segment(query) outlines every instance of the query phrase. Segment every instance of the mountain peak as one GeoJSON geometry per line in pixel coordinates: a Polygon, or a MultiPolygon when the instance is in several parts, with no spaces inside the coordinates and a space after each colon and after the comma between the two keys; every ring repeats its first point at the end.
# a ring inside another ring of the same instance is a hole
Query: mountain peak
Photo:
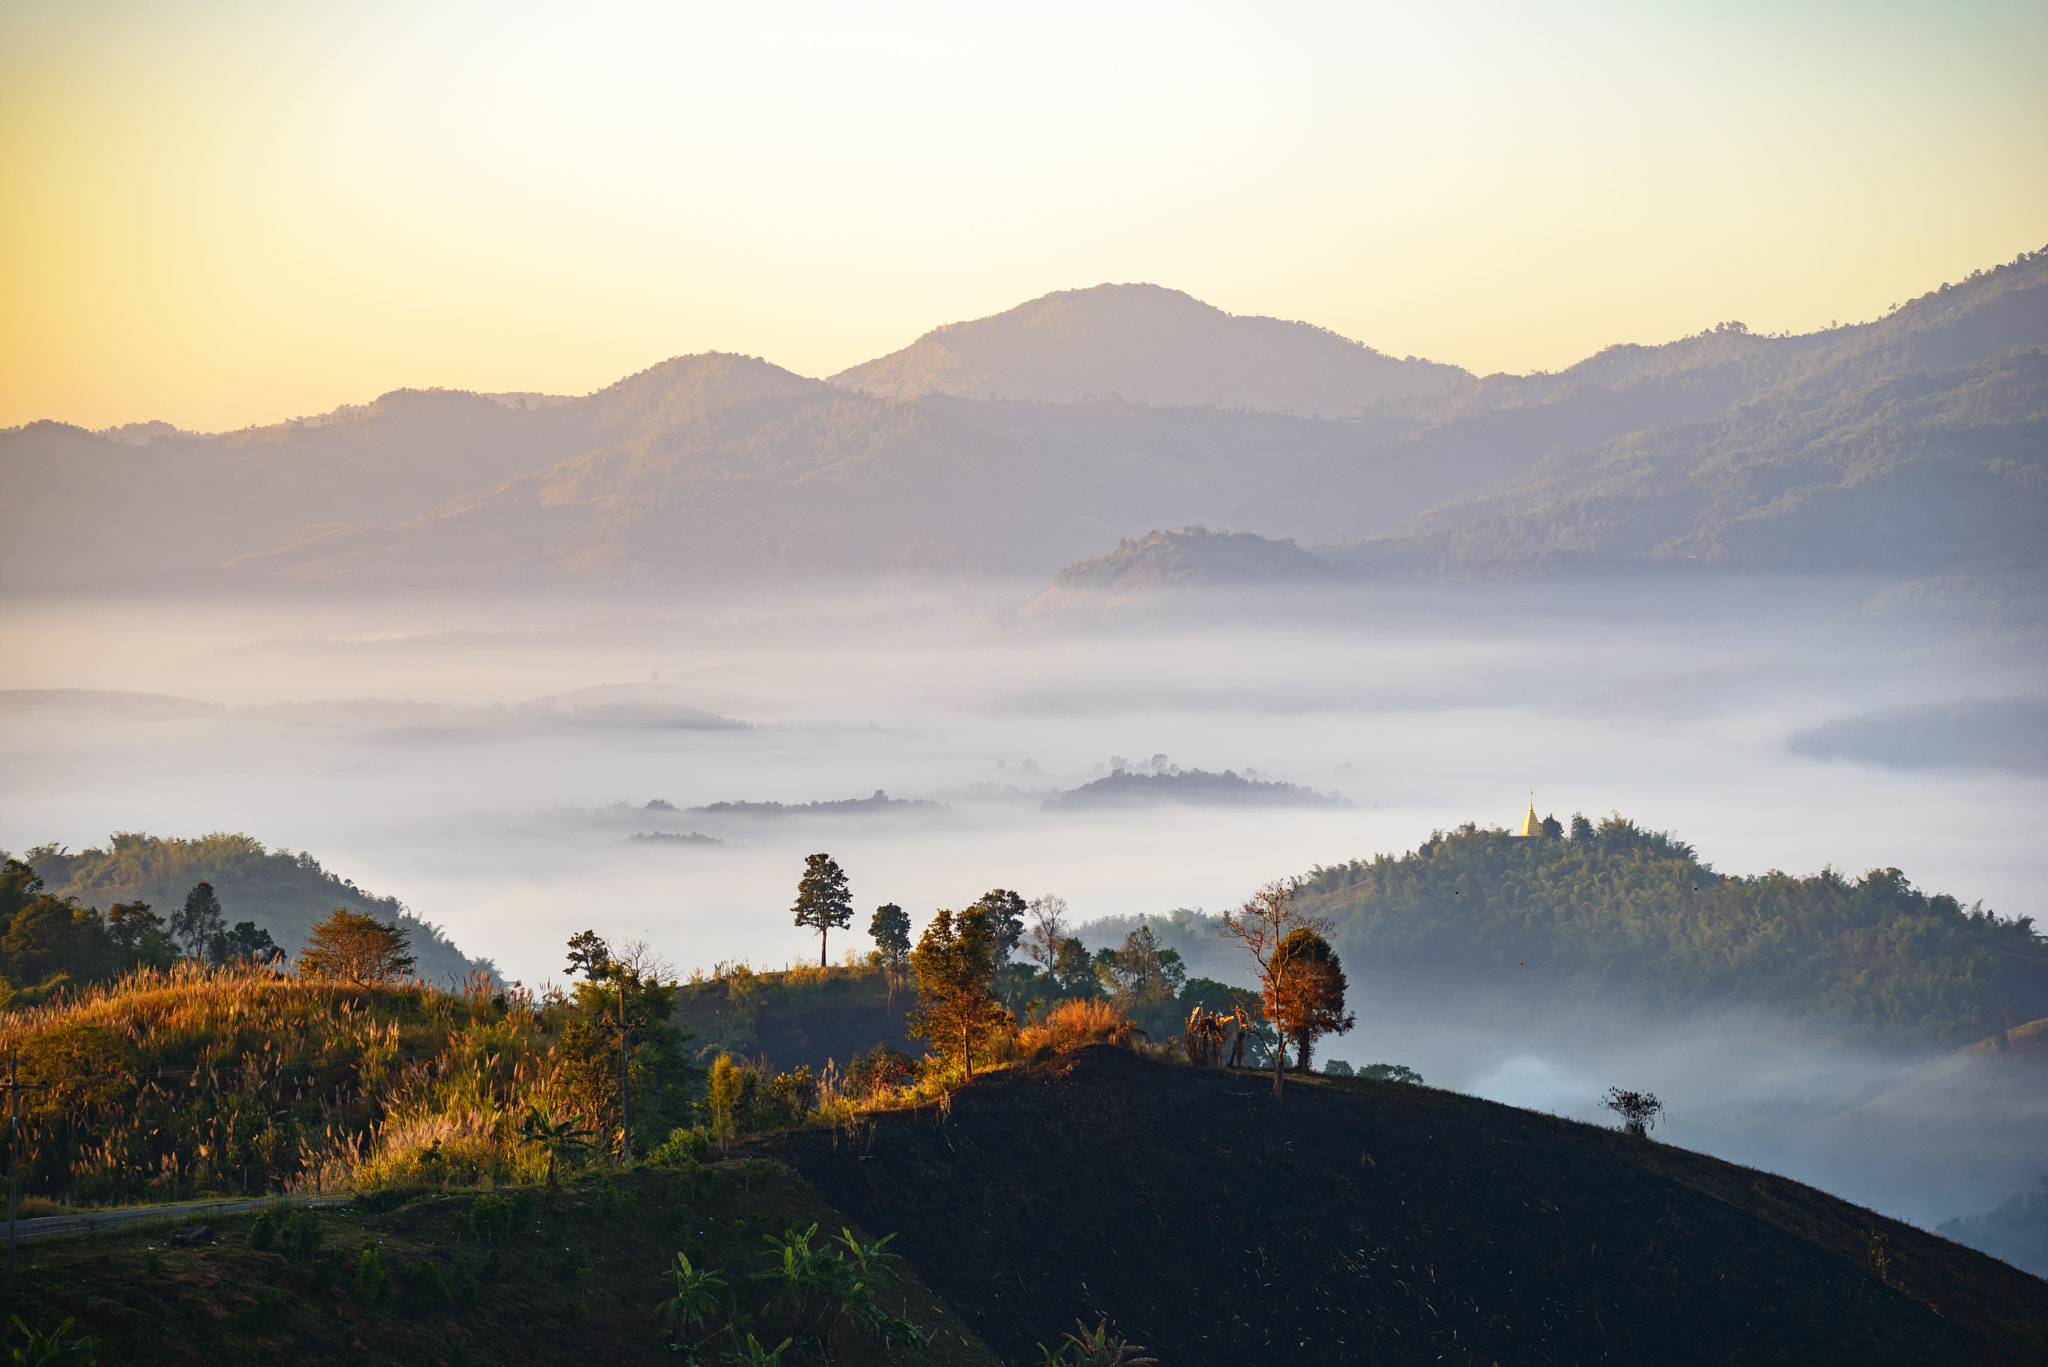
{"type": "Polygon", "coordinates": [[[1470,377],[1458,367],[1394,358],[1319,326],[1264,317],[1232,315],[1179,290],[1140,281],[1053,292],[987,318],[945,325],[924,335],[911,346],[830,377],[834,384],[891,398],[941,395],[1060,403],[1091,396],[1162,405],[1213,405],[1336,417],[1383,398],[1442,393],[1470,377]]]}

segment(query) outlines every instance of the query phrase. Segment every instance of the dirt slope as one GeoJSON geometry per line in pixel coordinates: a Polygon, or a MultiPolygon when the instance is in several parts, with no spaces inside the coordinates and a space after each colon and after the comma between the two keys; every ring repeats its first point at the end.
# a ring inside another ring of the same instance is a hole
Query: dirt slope
{"type": "Polygon", "coordinates": [[[945,1124],[930,1110],[886,1115],[860,1140],[819,1132],[789,1135],[769,1145],[845,1211],[871,1225],[901,1230],[898,1247],[1008,1363],[1034,1363],[1047,1326],[1106,1318],[1166,1364],[1487,1363],[2040,1362],[2048,1359],[2048,1284],[1986,1257],[1786,1180],[1576,1123],[1425,1088],[1363,1082],[1292,1085],[1276,1107],[1263,1078],[1180,1068],[1100,1046],[1052,1063],[990,1075],[957,1094],[945,1124]],[[1871,1236],[1883,1238],[1882,1280],[1871,1236]]]}

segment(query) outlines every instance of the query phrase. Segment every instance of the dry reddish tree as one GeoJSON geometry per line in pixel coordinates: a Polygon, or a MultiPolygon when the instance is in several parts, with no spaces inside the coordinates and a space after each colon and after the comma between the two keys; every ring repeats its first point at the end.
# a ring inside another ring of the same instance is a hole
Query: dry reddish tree
{"type": "Polygon", "coordinates": [[[1347,1033],[1355,1023],[1355,1015],[1345,1012],[1346,979],[1338,957],[1323,936],[1304,926],[1293,930],[1282,943],[1278,957],[1284,961],[1284,970],[1276,976],[1280,986],[1277,998],[1268,1006],[1279,1033],[1282,1048],[1290,1038],[1297,1047],[1296,1072],[1309,1073],[1314,1042],[1319,1035],[1347,1033]]]}
{"type": "Polygon", "coordinates": [[[1292,935],[1303,929],[1320,938],[1332,928],[1326,919],[1304,914],[1295,907],[1296,885],[1276,880],[1262,887],[1237,910],[1223,912],[1221,933],[1238,937],[1256,966],[1264,1009],[1280,1034],[1273,1049],[1274,1069],[1273,1097],[1281,1099],[1286,1039],[1290,1021],[1283,1013],[1301,1005],[1303,988],[1296,980],[1308,965],[1284,947],[1292,935]]]}

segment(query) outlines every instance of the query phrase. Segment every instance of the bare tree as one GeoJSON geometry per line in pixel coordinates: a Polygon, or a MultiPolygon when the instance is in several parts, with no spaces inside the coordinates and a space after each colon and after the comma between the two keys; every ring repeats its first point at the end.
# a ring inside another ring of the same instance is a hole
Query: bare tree
{"type": "Polygon", "coordinates": [[[1069,935],[1067,916],[1068,906],[1064,899],[1056,895],[1048,894],[1030,900],[1027,909],[1034,922],[1026,943],[1029,957],[1044,967],[1049,974],[1055,972],[1060,945],[1069,935]]]}
{"type": "MultiPolygon", "coordinates": [[[[1303,967],[1283,947],[1291,934],[1301,929],[1326,938],[1333,926],[1326,918],[1307,915],[1295,908],[1296,884],[1276,880],[1262,887],[1237,910],[1224,910],[1219,933],[1238,937],[1254,964],[1268,1016],[1277,1018],[1274,1010],[1292,996],[1291,975],[1303,967]]],[[[1273,1052],[1274,1075],[1273,1097],[1281,1099],[1285,1049],[1284,1034],[1273,1052]]]]}

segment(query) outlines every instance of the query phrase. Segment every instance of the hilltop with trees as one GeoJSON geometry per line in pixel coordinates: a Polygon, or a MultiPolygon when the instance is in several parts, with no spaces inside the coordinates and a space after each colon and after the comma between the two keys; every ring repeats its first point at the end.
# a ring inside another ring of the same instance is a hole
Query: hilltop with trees
{"type": "MultiPolygon", "coordinates": [[[[248,835],[219,833],[184,840],[120,831],[104,843],[76,853],[52,844],[32,848],[21,859],[41,879],[48,896],[87,909],[108,907],[108,932],[114,934],[113,907],[141,903],[157,916],[168,917],[182,910],[198,884],[206,883],[216,901],[224,930],[236,934],[244,921],[251,929],[229,949],[253,954],[262,947],[253,937],[259,931],[288,956],[298,955],[313,926],[339,906],[405,931],[420,974],[454,983],[474,972],[494,972],[492,961],[465,956],[436,925],[418,918],[395,898],[374,894],[325,869],[311,853],[269,849],[248,835]]],[[[106,976],[106,970],[83,966],[72,978],[82,982],[106,976]]],[[[131,962],[167,965],[168,959],[144,956],[131,962]]],[[[190,957],[199,947],[187,942],[181,946],[190,957]]]]}
{"type": "Polygon", "coordinates": [[[1575,815],[1566,835],[1523,838],[1469,824],[1434,836],[1411,853],[1318,868],[1299,882],[1303,907],[1330,922],[1329,937],[1360,973],[1417,980],[1451,975],[1468,984],[1507,982],[1518,974],[1574,996],[1672,1012],[1759,1005],[1885,1038],[1956,1044],[1994,1037],[2010,1025],[2048,1015],[2048,944],[2027,917],[2003,918],[1950,896],[1919,891],[1898,869],[1875,869],[1853,879],[1831,868],[1803,878],[1777,871],[1745,876],[1718,873],[1682,841],[1615,814],[1597,824],[1575,815]]]}

